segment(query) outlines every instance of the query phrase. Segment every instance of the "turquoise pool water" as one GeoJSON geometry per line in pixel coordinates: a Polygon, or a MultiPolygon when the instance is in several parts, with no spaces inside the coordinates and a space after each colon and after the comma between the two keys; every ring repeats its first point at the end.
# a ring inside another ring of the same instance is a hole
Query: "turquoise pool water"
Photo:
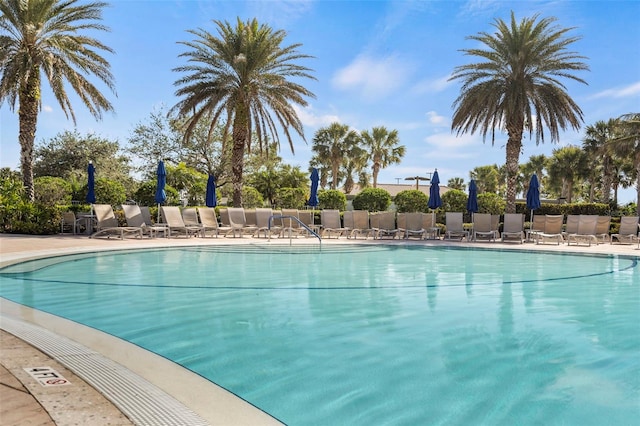
{"type": "Polygon", "coordinates": [[[458,248],[391,246],[355,246],[315,248],[234,247],[226,246],[107,253],[65,257],[29,262],[0,270],[0,296],[108,332],[168,358],[226,388],[290,425],[466,425],[470,424],[571,425],[637,424],[640,413],[640,271],[636,257],[572,255],[458,248]]]}

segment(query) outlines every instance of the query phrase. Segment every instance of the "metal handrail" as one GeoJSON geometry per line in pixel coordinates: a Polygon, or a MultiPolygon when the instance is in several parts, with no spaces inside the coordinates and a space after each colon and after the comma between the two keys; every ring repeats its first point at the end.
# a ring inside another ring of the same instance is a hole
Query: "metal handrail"
{"type": "MultiPolygon", "coordinates": [[[[269,217],[268,221],[269,241],[271,236],[271,225],[273,219],[293,219],[301,226],[318,239],[321,247],[322,239],[319,234],[314,231],[310,228],[297,217],[288,215],[283,216],[281,215],[273,215],[269,217]]],[[[290,241],[290,246],[292,243],[291,233],[289,237],[290,241]]]]}

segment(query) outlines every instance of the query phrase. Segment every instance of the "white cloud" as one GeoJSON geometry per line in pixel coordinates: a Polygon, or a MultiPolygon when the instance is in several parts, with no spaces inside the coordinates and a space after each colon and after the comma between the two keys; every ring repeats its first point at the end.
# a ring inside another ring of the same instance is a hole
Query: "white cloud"
{"type": "Polygon", "coordinates": [[[434,111],[430,111],[426,113],[427,121],[431,124],[438,126],[443,126],[447,124],[447,118],[438,114],[434,111]]]}
{"type": "Polygon", "coordinates": [[[482,140],[477,135],[465,134],[458,136],[453,133],[439,133],[426,137],[424,140],[426,144],[439,148],[439,150],[450,151],[454,151],[467,146],[481,144],[482,140]]]}
{"type": "Polygon", "coordinates": [[[304,108],[302,108],[294,104],[293,107],[301,121],[303,125],[308,127],[317,128],[329,125],[334,122],[340,122],[340,117],[336,115],[330,114],[319,115],[314,111],[312,106],[308,106],[304,108]]]}
{"type": "Polygon", "coordinates": [[[426,79],[419,82],[412,88],[412,93],[418,95],[418,94],[433,93],[441,92],[454,83],[449,81],[450,75],[443,77],[435,79],[426,79]]]}
{"type": "Polygon", "coordinates": [[[404,84],[412,71],[412,67],[409,63],[403,62],[398,56],[393,55],[382,58],[375,58],[365,55],[360,55],[354,59],[352,63],[337,71],[332,80],[333,85],[341,90],[359,91],[362,96],[366,99],[379,99],[393,92],[404,84]]]}
{"type": "Polygon", "coordinates": [[[47,113],[49,113],[53,112],[53,108],[51,106],[47,105],[43,105],[42,110],[47,113]]]}
{"type": "Polygon", "coordinates": [[[627,86],[614,88],[605,90],[597,93],[591,96],[590,99],[609,98],[624,98],[629,97],[636,96],[640,95],[640,81],[627,86]]]}

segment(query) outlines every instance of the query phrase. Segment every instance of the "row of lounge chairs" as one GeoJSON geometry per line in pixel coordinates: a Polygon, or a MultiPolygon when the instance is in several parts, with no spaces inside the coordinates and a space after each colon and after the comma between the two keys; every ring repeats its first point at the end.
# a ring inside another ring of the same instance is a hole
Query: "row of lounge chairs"
{"type": "MultiPolygon", "coordinates": [[[[397,213],[390,211],[372,213],[357,210],[344,212],[342,220],[339,210],[322,209],[320,224],[315,224],[313,212],[294,209],[274,210],[270,208],[258,208],[249,212],[242,208],[221,209],[219,218],[214,208],[162,206],[160,223],[153,223],[148,208],[135,205],[122,205],[127,224],[124,228],[119,225],[111,206],[95,204],[93,208],[96,223],[94,237],[102,236],[124,238],[130,236],[141,237],[174,236],[218,236],[291,237],[316,235],[323,238],[344,237],[357,239],[358,237],[420,239],[439,238],[440,229],[435,222],[435,215],[423,213],[397,213]]],[[[461,212],[447,212],[444,239],[458,239],[470,241],[515,241],[521,243],[526,239],[541,244],[548,242],[586,244],[605,242],[638,243],[638,217],[622,217],[619,232],[609,236],[610,216],[569,215],[565,224],[563,215],[535,215],[530,229],[524,230],[524,214],[505,214],[502,233],[499,229],[500,215],[474,214],[471,229],[465,229],[461,212]]]]}

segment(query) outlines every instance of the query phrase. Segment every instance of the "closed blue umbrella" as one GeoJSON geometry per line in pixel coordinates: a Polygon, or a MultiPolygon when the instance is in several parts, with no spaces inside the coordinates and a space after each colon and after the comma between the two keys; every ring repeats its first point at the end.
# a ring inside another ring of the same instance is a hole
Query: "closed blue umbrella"
{"type": "Polygon", "coordinates": [[[477,187],[476,183],[474,179],[471,179],[469,186],[469,194],[467,202],[467,211],[470,213],[474,213],[478,212],[477,191],[477,187]]]}
{"type": "Polygon", "coordinates": [[[315,168],[313,168],[310,177],[311,181],[310,198],[306,204],[312,207],[316,207],[319,205],[318,194],[317,195],[319,181],[320,179],[318,170],[315,168]]]}
{"type": "Polygon", "coordinates": [[[531,178],[530,181],[526,196],[526,207],[531,210],[530,219],[530,223],[533,224],[533,218],[534,210],[540,208],[541,205],[539,189],[539,184],[536,173],[534,173],[531,178]]]}
{"type": "Polygon", "coordinates": [[[95,169],[92,163],[90,161],[87,169],[88,177],[86,202],[93,205],[96,201],[95,190],[95,169]]]}
{"type": "Polygon", "coordinates": [[[440,192],[439,185],[440,182],[437,170],[436,170],[433,175],[431,180],[430,193],[429,197],[428,206],[430,209],[434,210],[438,208],[442,205],[442,200],[440,196],[440,192]]]}
{"type": "Polygon", "coordinates": [[[160,205],[166,201],[166,194],[165,190],[166,180],[166,172],[164,163],[161,159],[158,163],[157,174],[157,187],[155,195],[155,201],[158,205],[158,222],[160,222],[160,208],[159,210],[160,205]]]}
{"type": "Polygon", "coordinates": [[[214,176],[210,174],[208,178],[206,190],[206,207],[214,207],[217,205],[216,192],[216,185],[214,176]]]}

